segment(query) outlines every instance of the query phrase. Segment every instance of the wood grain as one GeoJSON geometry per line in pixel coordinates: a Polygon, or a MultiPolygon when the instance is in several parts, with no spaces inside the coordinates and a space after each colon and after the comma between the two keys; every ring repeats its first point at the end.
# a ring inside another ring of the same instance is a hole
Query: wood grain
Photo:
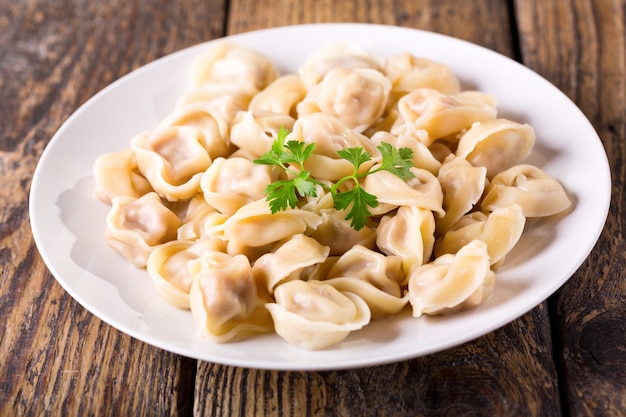
{"type": "Polygon", "coordinates": [[[626,135],[626,86],[623,79],[626,71],[625,17],[626,5],[621,1],[590,2],[586,1],[552,2],[519,1],[517,8],[524,62],[529,66],[550,80],[572,98],[594,125],[607,151],[613,182],[610,212],[603,232],[590,256],[568,282],[550,299],[559,360],[565,411],[574,416],[601,415],[626,415],[626,289],[624,224],[626,135]]]}
{"type": "Polygon", "coordinates": [[[239,0],[231,1],[228,18],[228,34],[238,33],[272,27],[296,24],[352,22],[393,25],[429,30],[475,42],[509,56],[513,54],[515,49],[509,24],[512,12],[505,2],[485,0],[474,1],[469,3],[452,0],[441,0],[402,1],[391,4],[385,0],[339,1],[296,0],[239,0]]]}
{"type": "Polygon", "coordinates": [[[205,2],[187,1],[184,8],[166,1],[72,2],[22,1],[18,2],[2,2],[0,17],[0,172],[3,182],[0,191],[0,314],[3,323],[0,327],[0,415],[140,415],[189,414],[193,406],[193,386],[195,362],[144,344],[125,335],[98,320],[71,299],[56,282],[45,267],[34,245],[28,218],[28,194],[33,171],[44,148],[54,133],[70,114],[95,93],[116,79],[136,68],[161,56],[190,45],[223,35],[224,5],[221,1],[205,2]],[[186,21],[185,25],[171,26],[175,21],[186,21]]]}
{"type": "Polygon", "coordinates": [[[626,415],[626,308],[624,194],[626,175],[626,44],[625,2],[618,0],[528,0],[459,2],[455,0],[353,0],[347,1],[315,0],[183,0],[175,2],[143,0],[92,2],[85,0],[22,0],[0,2],[0,277],[0,416],[80,415],[95,416],[146,415],[407,416],[493,415],[497,416],[626,415]],[[516,59],[548,78],[576,102],[596,127],[609,156],[613,181],[613,199],[605,229],[590,257],[558,293],[527,314],[488,335],[440,353],[403,362],[362,369],[320,372],[284,372],[253,370],[191,360],[144,344],[103,323],[74,301],[56,282],[39,257],[30,231],[27,196],[36,162],[56,130],[80,105],[111,82],[146,63],[182,48],[227,34],[290,24],[346,21],[396,25],[436,31],[474,42],[516,59]]]}
{"type": "Polygon", "coordinates": [[[555,372],[551,366],[536,359],[551,356],[550,335],[544,324],[548,314],[542,306],[533,314],[528,314],[511,324],[485,337],[441,353],[413,360],[382,366],[350,370],[319,372],[280,372],[235,368],[206,363],[199,363],[196,386],[196,415],[229,416],[236,415],[305,416],[435,416],[472,415],[479,409],[481,415],[506,416],[551,416],[560,414],[555,372]],[[233,398],[233,391],[248,394],[233,398]]]}

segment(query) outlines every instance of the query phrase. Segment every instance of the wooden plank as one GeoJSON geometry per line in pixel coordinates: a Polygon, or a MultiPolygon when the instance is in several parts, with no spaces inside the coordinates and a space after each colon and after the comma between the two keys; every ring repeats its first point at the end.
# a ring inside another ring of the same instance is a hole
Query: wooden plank
{"type": "Polygon", "coordinates": [[[62,122],[86,100],[109,83],[133,69],[170,52],[223,34],[224,3],[220,0],[209,3],[191,0],[174,4],[167,1],[132,1],[90,2],[24,0],[0,4],[0,174],[3,184],[0,188],[0,314],[2,321],[0,328],[0,415],[154,415],[191,413],[195,362],[144,344],[118,332],[94,317],[69,297],[56,282],[45,267],[35,248],[28,219],[28,193],[32,174],[43,149],[62,122]],[[171,22],[186,22],[175,27],[171,22]]]}
{"type": "MultiPolygon", "coordinates": [[[[560,414],[559,394],[556,374],[552,361],[552,348],[548,313],[544,304],[506,326],[477,340],[440,353],[399,363],[369,368],[328,372],[284,372],[243,369],[202,362],[197,365],[195,415],[317,415],[404,416],[472,414],[479,410],[482,415],[522,415],[551,416],[560,414]]],[[[516,51],[511,30],[509,12],[505,2],[410,1],[391,5],[382,1],[355,1],[335,2],[325,1],[281,2],[238,0],[231,1],[228,19],[228,34],[281,25],[320,22],[353,21],[399,25],[437,31],[480,44],[513,57],[516,51]]]]}
{"type": "Polygon", "coordinates": [[[196,415],[228,416],[233,415],[308,415],[340,416],[347,415],[372,416],[398,416],[465,415],[480,410],[481,415],[532,416],[559,415],[558,390],[554,371],[550,363],[550,335],[545,323],[548,319],[546,310],[541,306],[533,312],[486,336],[444,352],[413,360],[375,367],[350,370],[319,372],[285,372],[244,369],[200,362],[196,382],[196,415]]]}
{"type": "Polygon", "coordinates": [[[626,306],[624,302],[626,295],[624,220],[625,207],[626,149],[626,85],[625,2],[608,0],[598,1],[536,2],[523,0],[517,2],[522,50],[524,62],[551,81],[573,99],[595,126],[607,151],[613,180],[612,201],[607,222],[600,238],[590,256],[575,274],[551,300],[551,307],[554,315],[557,351],[561,368],[564,408],[571,416],[605,415],[626,415],[626,306]]]}
{"type": "Polygon", "coordinates": [[[403,26],[428,30],[475,42],[511,57],[515,48],[509,27],[509,11],[506,4],[484,0],[478,1],[471,5],[460,4],[452,0],[440,1],[431,1],[427,0],[398,2],[392,6],[385,0],[326,1],[306,0],[284,0],[278,3],[266,0],[240,0],[231,2],[228,17],[228,33],[231,34],[272,27],[297,24],[340,22],[355,22],[403,26]]]}

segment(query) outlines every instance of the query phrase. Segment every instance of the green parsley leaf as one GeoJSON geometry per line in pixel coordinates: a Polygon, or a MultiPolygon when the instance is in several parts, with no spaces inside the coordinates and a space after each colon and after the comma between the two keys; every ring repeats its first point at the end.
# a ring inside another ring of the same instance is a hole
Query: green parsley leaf
{"type": "Polygon", "coordinates": [[[310,171],[304,169],[305,162],[314,151],[315,143],[307,144],[303,142],[292,140],[285,142],[289,131],[281,126],[276,139],[272,144],[270,150],[254,161],[255,163],[280,166],[292,179],[276,181],[266,187],[266,197],[272,213],[296,207],[300,197],[317,197],[317,186],[320,186],[331,193],[336,210],[346,210],[347,214],[345,219],[350,221],[353,228],[358,231],[366,225],[371,213],[369,209],[377,207],[379,203],[376,196],[365,191],[361,186],[360,180],[370,174],[384,170],[388,171],[406,181],[415,177],[411,171],[413,152],[410,148],[396,148],[390,144],[382,142],[378,148],[382,157],[381,164],[375,169],[362,173],[358,173],[361,166],[373,158],[363,147],[354,147],[341,150],[337,152],[338,156],[350,162],[354,167],[352,174],[340,179],[330,186],[323,182],[311,176],[310,171]],[[352,186],[346,191],[339,191],[340,185],[345,182],[351,182],[352,186]],[[292,170],[292,164],[299,166],[292,170]]]}
{"type": "Polygon", "coordinates": [[[351,148],[347,148],[336,152],[342,158],[350,162],[355,168],[355,174],[362,164],[372,159],[370,155],[361,147],[355,147],[351,148]]]}
{"type": "Polygon", "coordinates": [[[301,169],[303,169],[304,161],[309,158],[313,151],[316,143],[314,143],[307,145],[303,142],[297,141],[288,141],[284,146],[286,150],[281,156],[281,161],[286,164],[287,163],[294,163],[298,164],[301,169]]]}
{"type": "Polygon", "coordinates": [[[414,166],[412,161],[413,155],[412,149],[408,148],[401,148],[399,149],[386,142],[382,142],[377,148],[381,152],[382,160],[380,170],[385,170],[392,173],[405,181],[415,177],[411,169],[414,166]]]}
{"type": "Polygon", "coordinates": [[[290,131],[282,126],[277,133],[277,137],[272,144],[270,150],[257,159],[256,158],[253,162],[257,164],[272,165],[277,165],[285,169],[287,169],[282,160],[285,151],[284,146],[285,139],[289,132],[290,131]]]}
{"type": "Polygon", "coordinates": [[[278,165],[294,178],[287,180],[280,180],[268,185],[265,190],[266,198],[269,204],[271,212],[273,213],[290,208],[295,208],[299,197],[310,196],[314,197],[318,195],[315,187],[319,182],[310,176],[310,172],[303,170],[304,161],[309,158],[315,147],[315,143],[307,145],[303,142],[295,141],[291,140],[285,143],[289,131],[282,126],[278,132],[277,137],[271,146],[271,149],[253,162],[258,164],[273,165],[278,165]],[[297,164],[301,171],[297,171],[290,168],[288,164],[297,164]]]}
{"type": "Polygon", "coordinates": [[[266,199],[268,201],[271,213],[274,214],[280,211],[285,210],[288,208],[295,208],[297,203],[297,196],[295,192],[295,184],[293,181],[283,180],[278,180],[268,185],[265,191],[267,196],[266,199]]]}
{"type": "Polygon", "coordinates": [[[299,195],[303,197],[308,196],[313,197],[317,197],[316,183],[311,180],[309,171],[302,171],[298,176],[293,179],[294,185],[299,195]]]}
{"type": "Polygon", "coordinates": [[[336,208],[342,210],[348,210],[348,212],[345,219],[351,221],[351,227],[358,231],[364,227],[371,213],[368,209],[368,207],[376,208],[378,205],[377,197],[369,193],[359,186],[357,186],[351,190],[335,194],[333,200],[336,208]]]}

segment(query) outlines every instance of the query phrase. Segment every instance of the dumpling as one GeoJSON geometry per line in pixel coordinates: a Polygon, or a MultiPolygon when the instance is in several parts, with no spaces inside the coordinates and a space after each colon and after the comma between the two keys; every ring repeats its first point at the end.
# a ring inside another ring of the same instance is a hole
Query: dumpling
{"type": "Polygon", "coordinates": [[[273,327],[271,318],[264,306],[270,299],[262,287],[256,282],[248,259],[242,255],[232,256],[219,252],[211,252],[189,263],[190,272],[194,279],[190,291],[190,309],[201,336],[220,343],[237,340],[253,334],[270,332],[273,327]]]}
{"type": "Polygon", "coordinates": [[[384,72],[393,84],[393,91],[407,93],[419,88],[431,88],[446,94],[455,94],[460,92],[460,82],[447,65],[428,59],[412,55],[411,53],[406,52],[388,57],[385,63],[384,72]]]}
{"type": "Polygon", "coordinates": [[[345,126],[358,132],[363,132],[381,117],[385,111],[391,88],[391,82],[380,72],[376,70],[365,68],[350,69],[346,68],[336,68],[329,71],[320,82],[309,90],[305,98],[297,106],[297,112],[299,116],[320,112],[334,116],[340,120],[345,126]]]}
{"type": "Polygon", "coordinates": [[[252,113],[265,113],[287,115],[294,118],[297,117],[296,107],[298,103],[302,101],[307,93],[306,87],[300,76],[296,74],[288,74],[280,77],[275,80],[263,90],[254,96],[249,104],[248,111],[252,113]]]}
{"type": "Polygon", "coordinates": [[[346,68],[350,69],[359,68],[366,68],[378,70],[382,70],[382,65],[379,59],[356,44],[350,43],[336,43],[317,50],[310,54],[307,60],[298,71],[308,89],[315,85],[331,70],[337,68],[346,68]]]}
{"type": "Polygon", "coordinates": [[[310,234],[321,222],[320,216],[309,211],[298,209],[288,209],[272,214],[266,200],[262,199],[243,206],[221,225],[213,228],[217,230],[223,230],[224,237],[227,242],[227,252],[231,254],[244,254],[253,260],[266,253],[278,242],[293,235],[304,233],[310,234]]]}
{"type": "Polygon", "coordinates": [[[329,254],[329,248],[321,244],[312,238],[301,234],[297,234],[280,243],[271,252],[263,255],[257,259],[252,267],[253,272],[258,281],[264,285],[272,293],[275,286],[288,280],[300,279],[301,274],[306,268],[325,261],[329,254]]]}
{"type": "Polygon", "coordinates": [[[469,243],[459,250],[456,255],[448,254],[439,257],[432,262],[415,269],[409,280],[409,301],[412,307],[414,317],[419,317],[424,314],[434,315],[441,314],[447,314],[474,307],[482,303],[491,295],[495,281],[495,274],[490,269],[489,257],[486,244],[477,240],[469,243]]]}
{"type": "Polygon", "coordinates": [[[330,255],[340,255],[356,245],[361,245],[373,249],[375,245],[376,236],[376,232],[375,228],[366,225],[358,231],[351,227],[349,220],[346,220],[347,211],[331,208],[319,211],[321,221],[320,225],[310,235],[322,244],[329,247],[330,255]]]}
{"type": "Polygon", "coordinates": [[[317,350],[327,348],[344,340],[352,331],[359,330],[370,322],[371,316],[369,308],[364,300],[352,293],[339,291],[331,285],[318,281],[307,281],[293,280],[280,285],[274,291],[275,302],[266,304],[266,307],[272,316],[276,333],[289,343],[297,347],[309,350],[317,350]]]}
{"type": "Polygon", "coordinates": [[[397,296],[384,291],[367,281],[351,277],[337,277],[325,280],[324,283],[332,286],[342,292],[352,293],[363,299],[369,307],[372,320],[388,316],[397,314],[404,309],[408,302],[408,294],[397,296]]]}
{"type": "Polygon", "coordinates": [[[279,76],[279,71],[273,62],[258,51],[242,46],[223,41],[212,44],[205,52],[198,55],[190,65],[189,74],[189,81],[192,88],[216,85],[231,89],[232,92],[246,94],[252,96],[266,87],[279,76]]]}
{"type": "Polygon", "coordinates": [[[112,198],[121,196],[126,197],[138,198],[148,192],[152,191],[150,184],[138,169],[137,162],[133,151],[129,147],[127,149],[102,155],[97,158],[93,166],[93,170],[96,184],[96,188],[93,194],[100,200],[110,205],[112,198]]]}
{"type": "Polygon", "coordinates": [[[436,221],[436,230],[439,235],[444,233],[465,214],[469,212],[480,199],[486,186],[487,181],[486,176],[488,170],[484,167],[474,167],[466,160],[460,157],[455,157],[451,154],[444,162],[438,174],[438,179],[444,192],[443,203],[443,208],[445,211],[445,215],[436,221]]]}
{"type": "Polygon", "coordinates": [[[446,253],[455,253],[466,244],[473,240],[479,240],[486,243],[491,265],[495,265],[503,262],[505,256],[515,245],[519,240],[523,232],[526,221],[520,206],[515,204],[508,207],[497,209],[487,215],[482,212],[473,212],[464,216],[445,233],[435,244],[435,255],[440,256],[446,253]]]}
{"type": "MultiPolygon", "coordinates": [[[[366,176],[363,182],[363,189],[370,194],[377,196],[379,203],[383,203],[394,206],[411,205],[427,209],[433,211],[441,216],[445,213],[442,208],[443,196],[443,192],[440,184],[435,176],[427,170],[416,168],[410,168],[415,177],[406,181],[387,171],[379,171],[366,176]]],[[[383,214],[379,211],[373,210],[373,214],[383,214]]]]}
{"type": "MultiPolygon", "coordinates": [[[[201,238],[215,238],[221,240],[226,246],[227,240],[224,231],[224,224],[230,217],[230,215],[224,214],[216,210],[216,211],[209,213],[200,220],[198,227],[201,238]]],[[[225,245],[222,251],[226,252],[226,248],[225,245]]]]}
{"type": "Polygon", "coordinates": [[[150,183],[153,189],[161,196],[171,201],[189,199],[199,192],[200,180],[204,172],[210,165],[212,160],[205,146],[205,137],[200,129],[190,126],[176,126],[137,135],[131,141],[131,147],[135,153],[140,171],[150,183]]]}
{"type": "Polygon", "coordinates": [[[487,168],[487,177],[490,179],[500,172],[509,168],[520,161],[529,154],[535,142],[535,135],[534,130],[529,124],[521,124],[505,119],[495,119],[473,124],[460,138],[456,152],[457,156],[464,158],[473,165],[487,168]]]}
{"type": "Polygon", "coordinates": [[[396,135],[405,134],[412,135],[428,146],[437,139],[444,138],[457,134],[471,127],[472,123],[494,119],[497,114],[495,99],[491,96],[477,91],[464,91],[455,95],[445,94],[433,89],[419,88],[404,96],[398,102],[398,108],[400,116],[391,128],[391,133],[396,135]],[[419,134],[420,131],[426,131],[428,135],[419,134]]]}
{"type": "Polygon", "coordinates": [[[189,309],[189,292],[194,279],[189,270],[188,263],[193,260],[197,259],[207,252],[220,251],[221,242],[215,239],[203,239],[198,241],[182,240],[172,240],[156,247],[149,255],[146,267],[158,293],[164,300],[175,307],[183,309],[189,309]]]}
{"type": "Polygon", "coordinates": [[[360,166],[364,172],[379,158],[379,152],[369,138],[349,128],[334,116],[322,113],[312,113],[312,114],[300,117],[295,123],[292,132],[287,136],[287,140],[293,140],[305,142],[306,144],[315,143],[314,151],[310,157],[305,163],[305,169],[311,172],[312,176],[324,180],[336,181],[352,174],[354,167],[351,163],[337,155],[337,151],[354,147],[361,147],[372,156],[373,160],[360,166]]]}
{"type": "Polygon", "coordinates": [[[194,88],[184,93],[176,102],[175,108],[179,108],[194,104],[200,104],[222,116],[227,125],[229,126],[239,111],[244,111],[248,108],[251,98],[249,94],[232,91],[232,87],[218,85],[212,86],[207,86],[194,88]]]}
{"type": "Polygon", "coordinates": [[[112,206],[107,216],[107,225],[105,236],[107,244],[136,267],[141,268],[145,267],[149,254],[159,245],[177,238],[177,230],[182,224],[178,216],[168,208],[164,206],[159,196],[155,192],[150,192],[137,199],[129,197],[117,197],[112,200],[112,206]]]}
{"type": "Polygon", "coordinates": [[[211,159],[227,156],[232,150],[229,140],[228,126],[226,120],[216,111],[206,104],[200,103],[196,104],[191,104],[178,108],[158,124],[154,131],[159,131],[170,127],[181,126],[190,126],[199,129],[203,135],[200,139],[202,147],[207,151],[211,159]]]}
{"type": "Polygon", "coordinates": [[[231,215],[244,205],[263,198],[265,194],[265,188],[274,181],[278,179],[279,172],[268,165],[260,165],[242,157],[233,157],[229,158],[216,158],[202,177],[200,185],[206,201],[222,213],[231,215]]]}
{"type": "Polygon", "coordinates": [[[388,255],[394,255],[401,259],[403,268],[406,278],[400,283],[405,284],[411,271],[429,260],[432,253],[435,241],[435,220],[432,211],[415,206],[400,206],[394,214],[387,215],[382,218],[378,227],[376,243],[380,251],[388,255]]]}
{"type": "Polygon", "coordinates": [[[270,150],[272,144],[275,140],[281,127],[292,130],[295,119],[288,115],[269,113],[265,112],[253,113],[249,111],[237,113],[230,130],[230,141],[240,149],[247,158],[254,160],[270,150]]]}
{"type": "Polygon", "coordinates": [[[491,211],[517,204],[521,207],[525,217],[541,217],[553,215],[562,212],[571,206],[571,201],[561,184],[555,179],[534,165],[520,164],[501,172],[494,177],[487,188],[486,193],[481,204],[482,210],[491,211]]]}
{"type": "Polygon", "coordinates": [[[216,213],[216,209],[208,204],[201,193],[188,200],[185,208],[179,216],[182,220],[182,224],[177,231],[177,239],[182,240],[197,240],[204,237],[203,222],[206,217],[212,213],[216,213]]]}
{"type": "Polygon", "coordinates": [[[402,294],[401,283],[406,279],[402,267],[401,258],[392,255],[388,256],[384,255],[376,251],[357,245],[352,248],[338,258],[328,272],[327,278],[346,277],[362,280],[374,285],[378,289],[399,298],[402,294]]]}

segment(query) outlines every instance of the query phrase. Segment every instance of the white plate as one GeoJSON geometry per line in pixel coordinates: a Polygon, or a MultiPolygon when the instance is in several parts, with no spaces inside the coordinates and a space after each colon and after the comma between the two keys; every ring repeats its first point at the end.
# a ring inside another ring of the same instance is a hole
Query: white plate
{"type": "Polygon", "coordinates": [[[223,364],[266,369],[299,370],[341,369],[374,365],[407,359],[443,350],[478,337],[506,324],[533,308],[557,290],[577,269],[589,254],[603,227],[608,211],[611,181],[606,154],[594,129],[578,108],[554,86],[525,67],[490,50],[446,36],[405,28],[356,24],[326,24],[284,27],[230,36],[231,41],[255,48],[268,56],[285,72],[293,72],[313,50],[340,41],[354,41],[373,53],[386,55],[408,51],[449,65],[467,88],[478,89],[496,95],[500,115],[533,125],[538,136],[533,161],[564,184],[575,200],[575,209],[565,218],[540,224],[523,237],[497,275],[497,283],[493,296],[479,308],[448,317],[414,319],[407,315],[376,322],[351,335],[338,346],[317,352],[311,352],[292,347],[275,335],[267,335],[229,344],[215,344],[198,338],[190,313],[169,306],[159,298],[146,272],[132,267],[105,245],[104,237],[106,206],[92,198],[93,184],[92,165],[96,157],[104,153],[124,149],[133,135],[152,128],[171,111],[176,100],[187,88],[187,69],[192,58],[208,46],[203,44],[177,52],[143,67],[122,78],[100,92],[74,113],[54,136],[45,150],[34,175],[30,200],[30,217],[35,241],[47,266],[66,291],[93,314],[118,329],[142,341],[185,356],[223,364]]]}

